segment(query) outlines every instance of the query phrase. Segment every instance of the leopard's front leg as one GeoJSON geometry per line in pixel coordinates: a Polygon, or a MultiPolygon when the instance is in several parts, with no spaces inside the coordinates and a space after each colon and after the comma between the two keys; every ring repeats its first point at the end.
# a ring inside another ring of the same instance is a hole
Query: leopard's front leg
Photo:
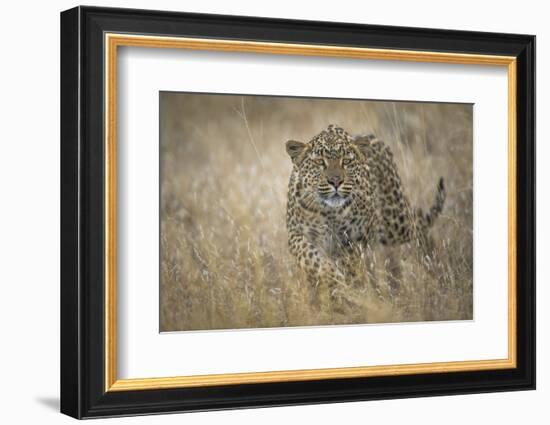
{"type": "Polygon", "coordinates": [[[334,306],[339,304],[338,287],[345,284],[344,279],[344,275],[338,268],[335,261],[314,245],[303,235],[297,233],[291,235],[289,239],[289,244],[290,250],[297,261],[301,269],[306,273],[308,280],[315,292],[315,298],[319,305],[325,305],[334,306]]]}

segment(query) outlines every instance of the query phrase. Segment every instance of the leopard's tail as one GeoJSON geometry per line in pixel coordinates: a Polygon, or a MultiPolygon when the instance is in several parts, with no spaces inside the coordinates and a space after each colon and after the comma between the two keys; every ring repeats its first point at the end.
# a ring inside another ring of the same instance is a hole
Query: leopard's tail
{"type": "Polygon", "coordinates": [[[443,209],[446,197],[446,193],[443,176],[441,177],[438,183],[434,201],[429,211],[430,212],[425,213],[423,218],[428,227],[431,227],[443,209]]]}

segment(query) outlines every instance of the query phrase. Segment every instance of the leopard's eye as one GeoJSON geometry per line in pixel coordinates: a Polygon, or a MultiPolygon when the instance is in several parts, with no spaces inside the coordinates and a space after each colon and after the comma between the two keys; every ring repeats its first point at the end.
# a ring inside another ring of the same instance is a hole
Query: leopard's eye
{"type": "Polygon", "coordinates": [[[325,164],[325,162],[323,158],[317,158],[315,159],[314,160],[315,164],[319,165],[320,166],[324,166],[325,164]]]}
{"type": "Polygon", "coordinates": [[[350,157],[346,158],[343,158],[342,160],[342,164],[344,165],[348,165],[352,162],[352,158],[348,158],[350,157]]]}

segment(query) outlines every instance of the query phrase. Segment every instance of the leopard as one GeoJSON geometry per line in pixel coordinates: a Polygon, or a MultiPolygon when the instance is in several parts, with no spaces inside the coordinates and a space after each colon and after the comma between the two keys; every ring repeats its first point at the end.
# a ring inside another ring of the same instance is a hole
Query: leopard
{"type": "Polygon", "coordinates": [[[396,246],[415,241],[418,249],[427,252],[432,244],[429,230],[443,210],[446,197],[444,178],[440,177],[437,183],[433,203],[427,212],[421,208],[412,208],[403,186],[392,151],[386,143],[370,133],[353,135],[337,125],[331,124],[307,142],[292,140],[286,141],[286,152],[291,159],[292,165],[288,186],[286,220],[289,251],[314,287],[324,286],[333,299],[339,284],[345,285],[347,277],[353,275],[353,270],[347,270],[345,259],[357,254],[358,249],[377,244],[385,246],[396,246]]]}

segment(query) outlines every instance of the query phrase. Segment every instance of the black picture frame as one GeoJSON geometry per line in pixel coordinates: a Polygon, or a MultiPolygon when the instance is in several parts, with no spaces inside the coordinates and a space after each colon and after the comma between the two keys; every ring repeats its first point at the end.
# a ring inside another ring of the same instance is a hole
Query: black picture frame
{"type": "Polygon", "coordinates": [[[89,7],[77,7],[61,13],[61,412],[76,418],[81,418],[305,404],[535,389],[535,36],[527,35],[458,31],[245,17],[89,7]],[[288,382],[111,392],[105,392],[104,293],[104,145],[104,36],[106,32],[130,33],[322,45],[514,56],[517,60],[517,367],[512,369],[288,382]]]}

